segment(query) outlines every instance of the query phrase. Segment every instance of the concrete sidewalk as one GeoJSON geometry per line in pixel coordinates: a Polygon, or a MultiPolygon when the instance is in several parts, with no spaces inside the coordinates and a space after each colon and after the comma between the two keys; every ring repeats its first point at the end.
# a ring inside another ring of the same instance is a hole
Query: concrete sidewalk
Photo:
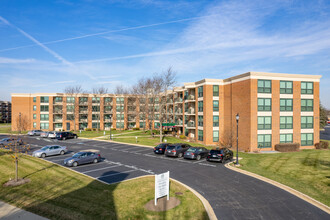
{"type": "Polygon", "coordinates": [[[13,206],[8,204],[1,201],[0,202],[0,219],[5,220],[23,220],[21,219],[28,220],[47,220],[47,218],[42,217],[32,213],[19,208],[13,206]]]}

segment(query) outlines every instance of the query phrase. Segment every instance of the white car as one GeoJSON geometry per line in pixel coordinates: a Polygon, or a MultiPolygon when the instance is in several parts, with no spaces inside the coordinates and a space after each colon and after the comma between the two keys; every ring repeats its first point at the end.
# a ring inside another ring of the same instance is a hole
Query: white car
{"type": "Polygon", "coordinates": [[[45,131],[41,133],[40,136],[40,137],[47,138],[49,133],[45,131]]]}
{"type": "Polygon", "coordinates": [[[32,154],[32,156],[37,157],[41,157],[43,158],[47,156],[56,155],[63,155],[67,152],[67,148],[65,146],[51,145],[50,146],[46,146],[42,148],[39,150],[34,151],[32,154]]]}
{"type": "Polygon", "coordinates": [[[48,133],[48,138],[53,138],[51,139],[56,138],[56,132],[55,131],[51,131],[49,132],[48,133]]]}

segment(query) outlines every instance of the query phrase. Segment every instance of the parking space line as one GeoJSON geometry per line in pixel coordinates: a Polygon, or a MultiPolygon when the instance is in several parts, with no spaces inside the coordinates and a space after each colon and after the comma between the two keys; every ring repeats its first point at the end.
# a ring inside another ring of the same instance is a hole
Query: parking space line
{"type": "Polygon", "coordinates": [[[216,165],[209,164],[203,163],[199,163],[198,165],[208,166],[212,167],[216,167],[216,165]]]}
{"type": "Polygon", "coordinates": [[[201,160],[199,161],[193,162],[194,164],[198,163],[205,162],[205,160],[201,160]]]}
{"type": "Polygon", "coordinates": [[[135,147],[130,147],[126,149],[122,149],[124,150],[127,150],[136,148],[141,149],[143,147],[137,146],[135,147]]]}
{"type": "Polygon", "coordinates": [[[122,166],[120,165],[113,165],[115,166],[111,166],[97,169],[86,171],[81,173],[85,173],[83,174],[96,171],[101,170],[112,168],[122,166]]]}
{"type": "Polygon", "coordinates": [[[53,162],[64,161],[64,159],[52,160],[48,160],[48,158],[46,159],[45,160],[53,162]]]}
{"type": "Polygon", "coordinates": [[[135,153],[144,151],[148,150],[149,151],[152,149],[142,149],[144,150],[135,151],[135,153]]]}
{"type": "Polygon", "coordinates": [[[118,175],[131,172],[138,171],[140,170],[129,170],[127,171],[123,171],[119,173],[111,174],[97,177],[97,179],[103,178],[106,177],[118,175]]]}
{"type": "Polygon", "coordinates": [[[98,164],[100,163],[98,163],[94,164],[96,163],[92,163],[90,164],[83,164],[82,166],[72,167],[70,168],[73,169],[85,167],[94,166],[98,164]]]}

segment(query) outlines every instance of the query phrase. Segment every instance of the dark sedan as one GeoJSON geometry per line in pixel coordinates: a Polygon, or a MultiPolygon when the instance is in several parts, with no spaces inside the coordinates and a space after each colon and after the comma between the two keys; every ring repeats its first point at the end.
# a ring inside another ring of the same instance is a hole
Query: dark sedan
{"type": "Polygon", "coordinates": [[[78,152],[71,157],[64,160],[64,165],[68,166],[72,166],[75,167],[82,164],[93,163],[97,163],[101,160],[101,156],[99,153],[95,152],[78,152]]]}
{"type": "Polygon", "coordinates": [[[75,134],[71,132],[58,132],[56,135],[56,139],[61,140],[63,140],[75,138],[75,139],[78,138],[77,134],[75,134]]]}
{"type": "Polygon", "coordinates": [[[165,154],[166,156],[179,157],[179,158],[183,156],[184,154],[191,146],[187,144],[179,143],[177,144],[172,144],[166,147],[165,154]]]}
{"type": "Polygon", "coordinates": [[[194,159],[199,160],[208,156],[209,151],[206,148],[202,147],[192,147],[188,149],[184,154],[184,158],[187,159],[194,159]]]}
{"type": "Polygon", "coordinates": [[[162,143],[160,144],[155,147],[154,148],[154,153],[157,154],[164,154],[167,146],[172,145],[169,143],[162,143]]]}
{"type": "Polygon", "coordinates": [[[222,149],[211,150],[208,155],[207,158],[208,161],[215,161],[223,163],[224,162],[227,160],[232,160],[233,158],[233,152],[227,148],[220,148],[222,149]]]}

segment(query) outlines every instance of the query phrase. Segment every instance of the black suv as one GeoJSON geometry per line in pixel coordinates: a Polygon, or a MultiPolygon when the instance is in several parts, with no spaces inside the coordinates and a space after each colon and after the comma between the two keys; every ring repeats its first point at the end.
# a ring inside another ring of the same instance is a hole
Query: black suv
{"type": "Polygon", "coordinates": [[[187,144],[179,143],[177,144],[172,144],[166,147],[165,154],[166,156],[181,157],[184,155],[184,154],[191,146],[187,144]]]}
{"type": "Polygon", "coordinates": [[[232,160],[233,158],[233,152],[227,148],[220,148],[222,149],[211,150],[208,155],[207,158],[208,161],[215,161],[223,163],[224,162],[227,160],[232,160]]]}
{"type": "Polygon", "coordinates": [[[63,140],[75,138],[75,139],[79,137],[75,134],[70,132],[58,132],[56,135],[56,139],[61,140],[63,140]]]}
{"type": "Polygon", "coordinates": [[[160,144],[155,147],[154,148],[154,153],[157,154],[164,154],[167,146],[172,144],[168,143],[162,143],[160,144]]]}

